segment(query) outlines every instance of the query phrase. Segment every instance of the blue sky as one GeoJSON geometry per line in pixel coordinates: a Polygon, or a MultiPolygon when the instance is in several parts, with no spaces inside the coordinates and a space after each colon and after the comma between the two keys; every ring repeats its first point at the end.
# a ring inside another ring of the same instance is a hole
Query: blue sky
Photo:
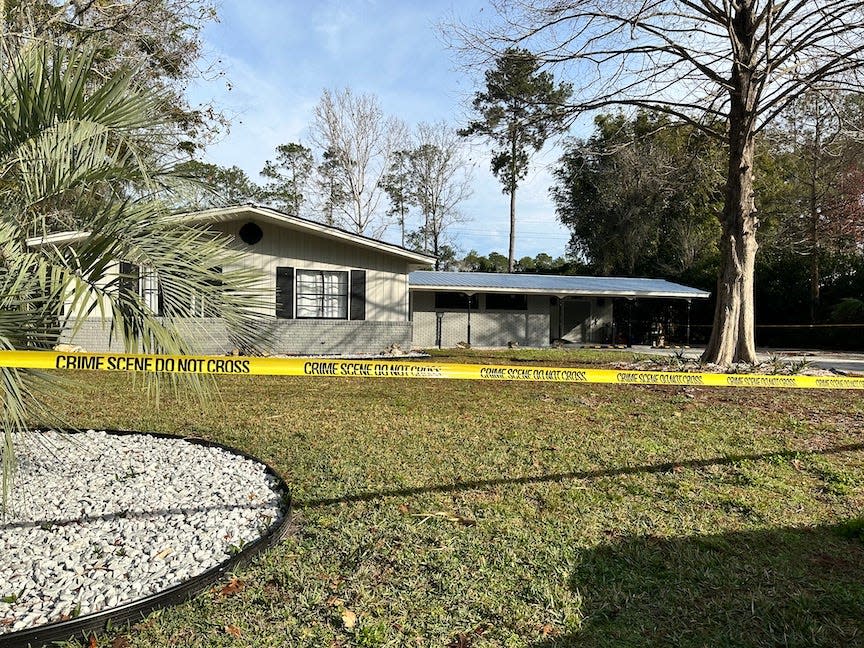
{"type": "MultiPolygon", "coordinates": [[[[308,130],[313,110],[323,90],[349,87],[356,93],[372,93],[378,97],[385,112],[397,116],[408,124],[445,120],[458,126],[465,123],[476,78],[461,70],[453,52],[441,41],[436,26],[453,15],[467,22],[492,10],[482,2],[471,0],[455,3],[450,0],[329,0],[303,2],[299,0],[222,0],[219,10],[220,22],[209,26],[204,33],[206,58],[218,61],[226,76],[199,83],[190,90],[193,102],[214,101],[232,121],[230,133],[209,147],[204,159],[225,166],[238,165],[254,179],[278,144],[294,141],[309,144],[308,130]]],[[[453,238],[464,253],[473,248],[484,254],[494,250],[507,254],[509,201],[490,172],[486,146],[471,145],[470,157],[474,165],[474,195],[463,204],[462,212],[470,221],[453,226],[453,238]]],[[[550,168],[558,154],[551,144],[535,157],[529,175],[517,194],[517,257],[545,252],[555,256],[564,254],[568,233],[556,220],[548,189],[551,183],[550,168]]],[[[396,240],[396,230],[384,238],[396,240]]]]}

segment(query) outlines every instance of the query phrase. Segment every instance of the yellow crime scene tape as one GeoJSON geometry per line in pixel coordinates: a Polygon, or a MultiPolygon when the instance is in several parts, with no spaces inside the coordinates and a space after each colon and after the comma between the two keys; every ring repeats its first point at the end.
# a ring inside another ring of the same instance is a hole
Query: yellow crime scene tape
{"type": "Polygon", "coordinates": [[[835,389],[864,389],[864,377],[703,373],[697,372],[667,372],[555,367],[436,363],[428,361],[413,361],[304,358],[148,355],[101,353],[68,353],[52,351],[0,351],[0,366],[10,368],[213,374],[270,375],[369,378],[413,378],[502,381],[587,383],[762,388],[835,389]]]}

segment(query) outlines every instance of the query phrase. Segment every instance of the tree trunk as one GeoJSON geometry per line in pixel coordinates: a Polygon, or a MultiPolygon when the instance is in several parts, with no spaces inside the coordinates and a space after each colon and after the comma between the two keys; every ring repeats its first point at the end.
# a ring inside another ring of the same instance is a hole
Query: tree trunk
{"type": "Polygon", "coordinates": [[[810,265],[810,319],[811,323],[816,323],[819,313],[819,308],[821,296],[820,285],[821,281],[820,264],[818,249],[816,247],[812,253],[810,265]]]}
{"type": "Polygon", "coordinates": [[[515,270],[515,239],[516,217],[516,189],[514,184],[510,192],[510,224],[509,243],[508,266],[508,272],[512,274],[515,270]]]}
{"type": "MultiPolygon", "coordinates": [[[[753,202],[752,167],[754,152],[754,142],[752,134],[747,134],[746,141],[732,144],[720,243],[720,271],[718,277],[716,304],[711,338],[702,357],[704,361],[724,365],[740,362],[756,363],[754,327],[754,298],[753,294],[755,259],[757,249],[756,234],[757,221],[753,202]]],[[[734,126],[729,130],[734,132],[734,126]]]]}
{"type": "Polygon", "coordinates": [[[814,144],[811,159],[811,173],[809,190],[810,214],[809,240],[810,268],[810,323],[815,323],[817,318],[820,295],[819,241],[819,214],[818,199],[819,163],[821,156],[821,137],[819,105],[817,99],[816,110],[816,123],[814,135],[814,144]]]}
{"type": "Polygon", "coordinates": [[[741,362],[752,364],[756,362],[754,327],[754,300],[753,291],[755,264],[757,223],[753,193],[753,166],[755,147],[754,131],[756,94],[752,77],[753,29],[752,2],[741,2],[732,25],[739,53],[731,78],[732,88],[729,115],[729,161],[723,213],[721,217],[720,262],[713,327],[708,345],[702,356],[703,361],[723,365],[741,362]]]}
{"type": "Polygon", "coordinates": [[[511,131],[510,136],[510,145],[511,147],[509,165],[510,225],[509,240],[508,263],[508,272],[512,274],[515,270],[515,237],[516,215],[516,193],[518,182],[517,155],[517,139],[518,135],[515,131],[511,131]]]}

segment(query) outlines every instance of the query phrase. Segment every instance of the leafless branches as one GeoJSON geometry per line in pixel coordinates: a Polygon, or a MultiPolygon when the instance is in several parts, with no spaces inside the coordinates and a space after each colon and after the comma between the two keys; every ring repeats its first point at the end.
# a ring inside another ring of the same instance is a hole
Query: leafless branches
{"type": "Polygon", "coordinates": [[[864,3],[860,0],[753,0],[752,47],[746,47],[733,25],[735,3],[700,0],[492,0],[498,19],[489,25],[449,25],[450,43],[460,52],[487,57],[514,45],[530,49],[547,64],[567,68],[569,77],[578,81],[571,109],[573,115],[616,105],[657,109],[722,138],[723,132],[716,124],[728,114],[731,94],[736,91],[732,78],[736,66],[746,66],[753,75],[755,132],[760,131],[807,91],[819,85],[854,91],[863,90],[860,70],[864,57],[864,3]]]}
{"type": "Polygon", "coordinates": [[[355,94],[348,88],[335,92],[326,89],[315,109],[311,131],[312,141],[322,150],[332,163],[329,167],[332,182],[339,194],[345,198],[334,205],[343,224],[354,232],[379,236],[387,225],[379,217],[378,205],[382,195],[381,181],[387,170],[390,155],[406,137],[404,124],[395,118],[385,116],[376,96],[367,94],[355,94]]]}

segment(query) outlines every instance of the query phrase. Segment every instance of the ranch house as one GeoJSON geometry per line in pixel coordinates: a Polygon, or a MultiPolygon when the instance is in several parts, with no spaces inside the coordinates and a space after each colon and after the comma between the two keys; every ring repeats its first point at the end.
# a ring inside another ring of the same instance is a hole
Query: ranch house
{"type": "MultiPolygon", "coordinates": [[[[205,226],[230,239],[232,247],[241,254],[243,266],[257,270],[261,280],[257,292],[265,297],[259,312],[272,323],[270,353],[294,355],[378,354],[397,344],[401,349],[457,346],[460,342],[482,347],[524,346],[541,347],[556,343],[633,343],[634,330],[627,318],[636,302],[668,300],[684,303],[709,297],[707,292],[658,279],[451,272],[430,271],[434,257],[255,204],[211,209],[177,216],[180,220],[205,226]]],[[[193,307],[189,317],[179,322],[200,354],[223,354],[233,351],[224,322],[217,318],[195,317],[193,307]]],[[[79,323],[74,337],[62,340],[90,351],[123,351],[119,343],[109,341],[109,327],[95,310],[93,316],[79,323]]],[[[159,281],[145,269],[120,261],[115,267],[154,312],[161,312],[159,281]]],[[[73,232],[50,236],[37,243],[73,243],[88,234],[73,232]]]]}
{"type": "MultiPolygon", "coordinates": [[[[177,216],[186,222],[205,224],[216,233],[229,235],[234,249],[243,253],[244,265],[260,272],[259,291],[269,305],[259,308],[263,317],[273,318],[271,352],[278,354],[360,354],[379,353],[395,344],[406,350],[412,345],[412,326],[409,313],[408,274],[415,269],[431,267],[434,257],[260,206],[246,205],[208,210],[177,216]]],[[[223,354],[233,350],[224,324],[217,318],[190,317],[180,322],[196,345],[196,352],[204,354],[223,354]]],[[[109,343],[108,329],[97,313],[81,324],[74,338],[63,340],[91,351],[121,351],[119,343],[109,343]]],[[[122,262],[116,265],[123,276],[132,276],[140,296],[158,314],[160,305],[158,281],[145,270],[122,262]]]]}

